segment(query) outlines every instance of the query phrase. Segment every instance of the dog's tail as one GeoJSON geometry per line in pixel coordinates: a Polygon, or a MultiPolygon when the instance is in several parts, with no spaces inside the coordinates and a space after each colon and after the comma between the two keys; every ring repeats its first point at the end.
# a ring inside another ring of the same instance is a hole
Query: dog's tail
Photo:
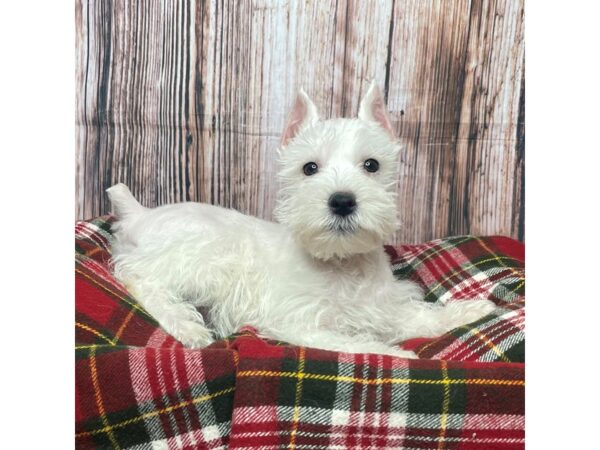
{"type": "Polygon", "coordinates": [[[119,183],[107,189],[106,191],[111,202],[113,214],[119,219],[124,219],[141,213],[146,210],[135,198],[127,186],[123,183],[119,183]]]}

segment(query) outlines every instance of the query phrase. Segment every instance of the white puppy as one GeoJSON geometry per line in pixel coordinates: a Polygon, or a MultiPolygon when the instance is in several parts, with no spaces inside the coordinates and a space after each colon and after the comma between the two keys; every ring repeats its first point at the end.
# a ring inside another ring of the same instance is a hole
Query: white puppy
{"type": "Polygon", "coordinates": [[[391,126],[380,91],[373,83],[361,103],[358,119],[319,120],[315,106],[303,91],[298,95],[284,132],[279,155],[281,188],[275,213],[279,224],[247,216],[235,211],[205,204],[183,203],[148,209],[138,203],[124,184],[117,184],[107,190],[117,219],[114,228],[113,259],[115,274],[162,327],[185,345],[194,348],[207,346],[216,337],[224,337],[247,325],[255,327],[263,336],[295,344],[336,351],[392,354],[414,358],[414,353],[398,349],[394,344],[407,338],[436,336],[481,317],[495,309],[491,302],[482,300],[451,302],[446,306],[422,302],[422,292],[415,283],[394,279],[383,245],[397,225],[395,185],[399,147],[393,138],[391,126]]]}

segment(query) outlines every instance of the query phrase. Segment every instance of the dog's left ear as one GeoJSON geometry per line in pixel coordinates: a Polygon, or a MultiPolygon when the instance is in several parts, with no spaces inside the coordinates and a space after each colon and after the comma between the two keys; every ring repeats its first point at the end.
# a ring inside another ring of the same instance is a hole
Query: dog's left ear
{"type": "Polygon", "coordinates": [[[375,122],[378,124],[384,129],[393,137],[394,133],[384,100],[383,95],[374,80],[370,85],[366,94],[360,104],[358,118],[364,121],[375,122]]]}

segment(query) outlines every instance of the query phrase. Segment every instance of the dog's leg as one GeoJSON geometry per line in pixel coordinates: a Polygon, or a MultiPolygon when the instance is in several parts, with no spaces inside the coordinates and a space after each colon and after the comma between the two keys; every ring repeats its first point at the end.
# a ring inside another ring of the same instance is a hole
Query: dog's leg
{"type": "Polygon", "coordinates": [[[204,348],[214,341],[210,331],[205,325],[203,317],[191,303],[181,300],[171,293],[168,289],[159,286],[151,285],[153,286],[138,287],[130,291],[146,311],[158,321],[162,328],[185,346],[189,348],[204,348]]]}
{"type": "Polygon", "coordinates": [[[276,336],[276,338],[292,344],[339,352],[352,353],[361,353],[384,354],[406,358],[418,358],[414,352],[400,349],[400,348],[377,341],[374,337],[367,335],[350,336],[325,330],[299,330],[297,334],[291,330],[287,330],[283,335],[276,336]]]}
{"type": "Polygon", "coordinates": [[[391,327],[393,337],[386,342],[395,342],[415,337],[437,337],[453,329],[478,320],[494,311],[496,307],[493,302],[486,300],[469,300],[449,302],[446,306],[413,300],[393,307],[387,325],[391,327]]]}

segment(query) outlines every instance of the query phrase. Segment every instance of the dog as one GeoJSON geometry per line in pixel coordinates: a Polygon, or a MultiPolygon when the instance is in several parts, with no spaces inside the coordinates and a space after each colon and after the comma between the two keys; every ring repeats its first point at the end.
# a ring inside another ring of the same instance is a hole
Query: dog
{"type": "Polygon", "coordinates": [[[321,120],[314,104],[304,91],[300,90],[288,118],[278,151],[280,167],[279,180],[281,184],[274,213],[278,223],[266,221],[217,206],[190,202],[161,206],[150,210],[139,204],[125,185],[117,184],[107,190],[115,215],[112,263],[115,275],[165,330],[188,348],[201,348],[246,326],[252,326],[263,336],[297,345],[342,352],[386,354],[411,358],[417,355],[394,345],[411,337],[434,337],[491,313],[496,306],[488,300],[453,301],[445,305],[427,303],[418,284],[393,277],[383,244],[398,226],[395,187],[400,147],[394,135],[383,97],[376,84],[372,83],[360,104],[358,117],[321,120]]]}

